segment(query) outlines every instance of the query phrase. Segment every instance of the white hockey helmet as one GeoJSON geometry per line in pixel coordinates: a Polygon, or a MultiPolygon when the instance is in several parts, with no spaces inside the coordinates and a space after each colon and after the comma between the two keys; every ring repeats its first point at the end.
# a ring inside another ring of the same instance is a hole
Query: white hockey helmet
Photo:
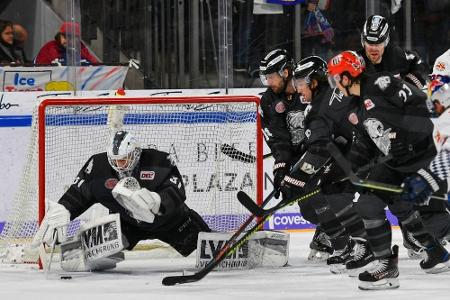
{"type": "Polygon", "coordinates": [[[433,102],[439,101],[440,104],[446,108],[450,106],[450,49],[443,54],[437,58],[434,64],[433,68],[433,72],[430,76],[431,81],[428,86],[428,91],[430,98],[433,102]]]}
{"type": "Polygon", "coordinates": [[[128,172],[132,171],[139,161],[142,150],[136,138],[130,133],[126,131],[117,131],[112,137],[110,142],[108,146],[107,152],[108,160],[112,168],[118,172],[128,172]]]}

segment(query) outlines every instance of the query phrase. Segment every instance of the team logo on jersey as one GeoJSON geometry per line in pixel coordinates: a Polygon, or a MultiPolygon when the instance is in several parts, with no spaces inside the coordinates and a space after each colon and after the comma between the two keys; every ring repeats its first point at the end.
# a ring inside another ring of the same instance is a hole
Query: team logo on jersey
{"type": "Polygon", "coordinates": [[[275,111],[279,113],[281,113],[285,112],[286,109],[284,103],[282,101],[278,102],[275,106],[275,111]]]}
{"type": "Polygon", "coordinates": [[[359,122],[358,118],[356,114],[357,113],[351,113],[348,117],[349,122],[354,125],[357,125],[359,122]]]}
{"type": "Polygon", "coordinates": [[[390,85],[391,81],[389,76],[382,76],[378,78],[377,78],[374,83],[383,91],[390,85]]]}
{"type": "Polygon", "coordinates": [[[305,135],[304,134],[304,119],[305,119],[303,111],[299,110],[300,111],[291,111],[287,113],[286,119],[289,131],[291,135],[291,141],[293,145],[299,145],[303,140],[305,135]]]}
{"type": "Polygon", "coordinates": [[[445,71],[446,67],[446,66],[444,62],[439,62],[435,65],[435,69],[438,71],[445,71]]]}
{"type": "Polygon", "coordinates": [[[115,187],[118,182],[118,179],[116,178],[110,178],[106,180],[104,185],[105,187],[106,188],[111,190],[115,187]]]}
{"type": "Polygon", "coordinates": [[[344,96],[344,94],[337,88],[335,88],[333,92],[329,101],[329,106],[331,106],[332,105],[334,100],[336,100],[341,103],[344,96]]]}
{"type": "Polygon", "coordinates": [[[153,171],[141,171],[140,174],[140,179],[143,180],[154,180],[155,176],[155,172],[153,171]]]}
{"type": "Polygon", "coordinates": [[[375,107],[375,105],[372,101],[371,99],[368,99],[364,100],[364,105],[367,111],[368,110],[369,110],[375,107]]]}
{"type": "Polygon", "coordinates": [[[375,144],[384,155],[388,155],[391,144],[390,140],[389,135],[391,131],[391,127],[385,130],[383,124],[378,120],[374,118],[369,118],[364,121],[364,125],[368,134],[375,144]]]}

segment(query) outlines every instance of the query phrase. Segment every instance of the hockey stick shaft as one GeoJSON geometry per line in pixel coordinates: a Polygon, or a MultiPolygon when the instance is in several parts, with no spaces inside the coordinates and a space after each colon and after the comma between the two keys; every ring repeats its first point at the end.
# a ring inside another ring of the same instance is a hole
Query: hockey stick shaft
{"type": "MultiPolygon", "coordinates": [[[[218,255],[207,264],[203,269],[192,275],[182,276],[173,276],[165,277],[162,282],[163,285],[170,286],[183,283],[194,282],[201,280],[204,277],[221,262],[224,258],[233,253],[246,242],[251,235],[259,229],[261,225],[268,220],[268,218],[276,211],[271,211],[262,218],[252,227],[242,236],[237,240],[232,243],[228,243],[219,251],[218,255]]],[[[297,198],[291,200],[290,203],[286,202],[278,208],[281,208],[291,204],[308,198],[320,192],[320,189],[316,189],[316,190],[297,198]]],[[[243,232],[238,233],[237,236],[243,232]]]]}
{"type": "MultiPolygon", "coordinates": [[[[344,156],[334,143],[328,143],[327,148],[330,153],[344,172],[351,183],[356,186],[362,187],[368,189],[384,191],[396,193],[403,193],[403,187],[385,183],[368,180],[364,180],[359,178],[353,171],[351,167],[351,164],[344,156]]],[[[431,198],[439,200],[448,201],[448,198],[432,195],[431,198]]]]}

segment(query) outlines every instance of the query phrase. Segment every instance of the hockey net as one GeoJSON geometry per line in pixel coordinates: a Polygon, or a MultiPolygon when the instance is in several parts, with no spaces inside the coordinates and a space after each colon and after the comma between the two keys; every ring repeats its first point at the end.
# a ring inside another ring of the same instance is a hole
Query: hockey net
{"type": "MultiPolygon", "coordinates": [[[[88,99],[84,98],[58,99],[48,99],[41,102],[37,113],[33,115],[32,140],[29,146],[27,161],[18,192],[0,237],[0,261],[7,262],[34,262],[34,259],[20,258],[10,253],[15,249],[23,255],[37,230],[38,224],[45,214],[46,201],[57,201],[72,183],[80,169],[91,155],[105,151],[112,133],[120,129],[132,132],[140,142],[143,148],[155,148],[168,153],[179,169],[185,185],[188,206],[197,211],[214,231],[228,232],[237,229],[250,215],[236,199],[236,193],[241,189],[260,202],[262,197],[262,140],[258,112],[259,98],[250,96],[225,96],[220,97],[104,98],[88,99]]],[[[75,234],[81,222],[90,220],[102,210],[97,208],[87,212],[72,222],[68,231],[69,236],[75,234]]]]}

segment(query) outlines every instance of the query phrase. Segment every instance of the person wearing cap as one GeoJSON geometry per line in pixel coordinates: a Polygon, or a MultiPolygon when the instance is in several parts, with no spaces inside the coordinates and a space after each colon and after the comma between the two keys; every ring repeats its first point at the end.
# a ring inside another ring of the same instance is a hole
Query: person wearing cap
{"type": "MultiPolygon", "coordinates": [[[[55,39],[46,43],[40,50],[34,61],[35,64],[50,64],[67,65],[66,50],[68,39],[72,34],[79,39],[81,34],[79,23],[65,22],[61,26],[59,32],[55,35],[55,39]]],[[[81,65],[85,65],[98,64],[98,61],[95,57],[87,48],[80,39],[80,45],[81,65]]]]}
{"type": "Polygon", "coordinates": [[[390,42],[390,26],[387,19],[380,15],[372,15],[365,22],[361,35],[361,40],[362,48],[356,52],[364,58],[366,65],[366,72],[371,73],[387,71],[391,73],[396,77],[400,78],[416,86],[422,90],[426,84],[429,66],[416,52],[404,49],[390,42]]]}

